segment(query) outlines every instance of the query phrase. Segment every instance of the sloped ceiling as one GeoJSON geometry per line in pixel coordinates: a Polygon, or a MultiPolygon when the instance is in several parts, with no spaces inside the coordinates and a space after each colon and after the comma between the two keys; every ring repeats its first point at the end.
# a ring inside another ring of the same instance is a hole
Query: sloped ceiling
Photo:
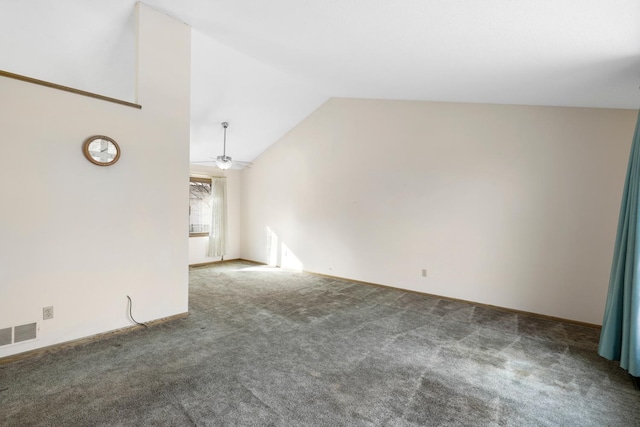
{"type": "MultiPolygon", "coordinates": [[[[636,0],[454,0],[450,1],[428,0],[149,0],[145,2],[193,27],[191,160],[202,160],[222,153],[222,121],[229,121],[227,153],[238,160],[252,160],[330,96],[638,109],[640,102],[640,3],[636,0]]],[[[127,100],[134,100],[134,0],[0,0],[0,69],[127,100]]]]}

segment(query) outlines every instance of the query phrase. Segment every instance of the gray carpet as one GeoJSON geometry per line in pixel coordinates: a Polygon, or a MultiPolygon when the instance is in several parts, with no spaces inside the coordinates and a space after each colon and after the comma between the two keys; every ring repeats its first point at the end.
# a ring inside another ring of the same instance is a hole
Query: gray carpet
{"type": "Polygon", "coordinates": [[[247,426],[640,426],[640,397],[624,370],[596,355],[598,331],[594,329],[409,293],[299,273],[279,271],[238,261],[190,271],[190,317],[0,367],[0,424],[4,426],[95,426],[100,425],[247,426]]]}

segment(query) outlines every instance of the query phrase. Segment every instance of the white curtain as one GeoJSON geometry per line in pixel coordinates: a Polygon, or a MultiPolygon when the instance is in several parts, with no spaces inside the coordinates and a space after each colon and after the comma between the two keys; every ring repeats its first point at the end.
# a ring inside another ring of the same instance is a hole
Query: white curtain
{"type": "Polygon", "coordinates": [[[227,225],[226,178],[214,178],[212,180],[212,215],[211,228],[209,236],[209,244],[208,257],[223,257],[226,253],[227,225]]]}

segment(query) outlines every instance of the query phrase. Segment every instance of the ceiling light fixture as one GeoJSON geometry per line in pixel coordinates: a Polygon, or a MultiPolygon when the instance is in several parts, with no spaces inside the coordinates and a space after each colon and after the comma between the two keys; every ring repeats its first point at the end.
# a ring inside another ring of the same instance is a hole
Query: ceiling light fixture
{"type": "Polygon", "coordinates": [[[229,122],[222,122],[221,124],[224,130],[223,151],[223,155],[214,158],[210,156],[210,160],[196,161],[190,162],[193,164],[201,163],[205,163],[209,164],[214,163],[216,167],[222,170],[226,170],[232,168],[237,169],[241,169],[252,166],[252,162],[233,160],[231,156],[226,156],[226,131],[229,125],[229,122]]]}
{"type": "Polygon", "coordinates": [[[230,168],[233,162],[231,157],[226,155],[226,131],[229,124],[228,122],[221,122],[224,129],[223,156],[217,156],[216,160],[216,164],[220,169],[225,170],[230,168]]]}

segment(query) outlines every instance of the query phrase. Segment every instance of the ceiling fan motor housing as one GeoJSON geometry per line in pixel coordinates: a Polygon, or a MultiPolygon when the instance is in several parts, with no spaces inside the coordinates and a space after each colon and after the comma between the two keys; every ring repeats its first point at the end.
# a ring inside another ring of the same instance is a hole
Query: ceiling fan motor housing
{"type": "Polygon", "coordinates": [[[224,155],[222,156],[217,156],[216,161],[216,165],[221,169],[226,169],[230,168],[233,162],[232,163],[232,158],[229,156],[224,155]]]}

